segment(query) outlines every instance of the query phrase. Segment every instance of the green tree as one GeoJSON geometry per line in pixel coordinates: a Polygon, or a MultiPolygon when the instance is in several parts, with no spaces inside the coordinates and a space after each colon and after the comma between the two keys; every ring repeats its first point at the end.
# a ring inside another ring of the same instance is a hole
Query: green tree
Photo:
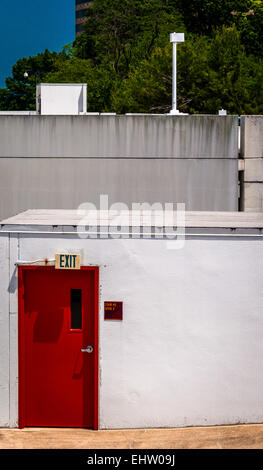
{"type": "Polygon", "coordinates": [[[263,27],[263,6],[261,0],[163,0],[95,0],[88,10],[85,30],[70,47],[65,47],[61,53],[46,52],[33,57],[20,59],[14,66],[12,76],[6,79],[6,89],[0,89],[0,110],[20,110],[35,109],[35,85],[40,82],[82,82],[87,83],[87,103],[89,111],[136,112],[169,112],[171,107],[172,77],[172,47],[169,41],[169,33],[176,31],[186,31],[186,41],[178,47],[178,106],[181,111],[192,113],[215,113],[223,106],[229,113],[263,113],[263,42],[261,38],[263,27]],[[26,70],[30,73],[27,79],[23,77],[26,70]]]}
{"type": "Polygon", "coordinates": [[[199,35],[205,35],[212,36],[215,30],[224,26],[231,26],[235,24],[241,35],[241,41],[245,48],[247,53],[263,57],[263,43],[262,39],[263,23],[263,0],[176,0],[172,0],[174,7],[180,8],[186,28],[189,33],[195,33],[199,35]]]}
{"type": "Polygon", "coordinates": [[[87,83],[87,110],[90,112],[105,112],[109,110],[109,105],[111,93],[114,83],[113,73],[106,68],[97,66],[94,66],[91,60],[80,59],[74,56],[65,61],[63,57],[57,58],[53,65],[53,71],[45,76],[45,81],[48,83],[87,83]]]}
{"type": "MultiPolygon", "coordinates": [[[[112,107],[116,108],[117,112],[145,112],[158,113],[169,112],[171,108],[172,96],[172,47],[169,42],[165,48],[156,48],[151,56],[149,60],[144,60],[130,72],[129,76],[118,89],[115,89],[112,98],[112,107]]],[[[178,47],[178,55],[177,99],[179,109],[183,112],[198,112],[196,105],[200,100],[205,98],[205,92],[208,80],[208,40],[204,38],[187,37],[187,41],[178,47]]]]}
{"type": "MultiPolygon", "coordinates": [[[[255,61],[253,56],[247,56],[240,40],[240,34],[234,26],[216,32],[212,38],[191,36],[187,36],[187,41],[178,48],[178,108],[182,111],[190,113],[217,113],[220,108],[225,108],[229,113],[240,114],[263,112],[263,64],[262,60],[255,61]]],[[[171,109],[172,57],[171,45],[156,49],[149,59],[143,61],[131,71],[127,79],[123,81],[120,87],[115,89],[112,95],[112,108],[120,112],[167,112],[171,109]]]]}
{"type": "Polygon", "coordinates": [[[241,42],[239,31],[234,26],[229,28],[224,27],[222,31],[216,33],[210,45],[209,56],[209,69],[210,67],[209,82],[207,88],[207,100],[202,102],[201,112],[213,112],[222,107],[226,109],[229,113],[238,114],[244,114],[248,113],[251,105],[251,93],[255,85],[254,68],[261,68],[261,77],[263,71],[262,62],[252,60],[246,54],[245,49],[241,42]]]}
{"type": "Polygon", "coordinates": [[[45,50],[45,52],[28,58],[23,58],[18,60],[12,69],[12,76],[6,78],[6,88],[0,90],[0,110],[35,110],[36,108],[35,98],[36,92],[36,85],[45,79],[45,77],[53,68],[55,60],[60,57],[66,60],[67,56],[65,50],[58,54],[58,53],[45,50]],[[28,77],[23,77],[26,70],[28,73],[28,77]]]}
{"type": "Polygon", "coordinates": [[[158,46],[166,42],[167,36],[172,30],[183,28],[183,22],[179,13],[166,0],[95,0],[87,12],[87,17],[84,31],[78,38],[75,43],[75,50],[78,57],[86,59],[91,59],[96,66],[101,64],[112,69],[114,73],[120,76],[126,76],[131,65],[145,58],[149,58],[153,49],[158,46]]]}
{"type": "Polygon", "coordinates": [[[263,27],[263,2],[260,0],[250,0],[247,9],[241,9],[240,7],[233,11],[233,21],[236,25],[241,34],[241,40],[248,54],[253,54],[257,56],[263,57],[263,43],[262,39],[263,27]]]}
{"type": "Polygon", "coordinates": [[[173,0],[174,7],[178,7],[182,14],[188,32],[191,33],[211,35],[214,29],[224,26],[230,26],[233,22],[233,17],[232,12],[239,11],[245,12],[249,10],[251,2],[250,0],[177,0],[173,0]]]}

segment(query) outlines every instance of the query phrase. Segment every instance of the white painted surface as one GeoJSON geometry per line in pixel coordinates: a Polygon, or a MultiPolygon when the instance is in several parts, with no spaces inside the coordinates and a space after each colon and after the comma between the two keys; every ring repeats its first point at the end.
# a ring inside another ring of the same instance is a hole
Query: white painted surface
{"type": "Polygon", "coordinates": [[[17,287],[18,277],[17,268],[15,268],[15,264],[19,256],[19,236],[16,234],[10,234],[9,265],[10,274],[9,289],[9,319],[10,351],[9,366],[10,382],[9,386],[10,402],[9,406],[10,410],[10,427],[14,427],[18,426],[18,349],[18,302],[17,287]]]}
{"type": "Polygon", "coordinates": [[[46,84],[42,83],[42,84],[37,85],[36,92],[37,97],[36,102],[37,114],[46,115],[78,115],[86,112],[87,88],[87,84],[46,84]]]}
{"type": "Polygon", "coordinates": [[[5,234],[0,234],[0,427],[5,427],[9,425],[9,295],[8,291],[9,283],[9,235],[5,234]]]}
{"type": "Polygon", "coordinates": [[[6,116],[10,115],[15,116],[13,115],[19,116],[36,115],[36,111],[0,111],[0,117],[1,115],[6,116]]]}
{"type": "MultiPolygon", "coordinates": [[[[134,239],[82,240],[77,237],[19,234],[19,259],[33,260],[41,258],[54,258],[54,254],[66,250],[83,250],[83,265],[100,265],[100,322],[99,329],[100,351],[100,428],[147,427],[202,425],[259,422],[263,422],[263,378],[261,373],[263,348],[263,320],[262,241],[251,239],[187,239],[184,248],[180,250],[167,250],[165,240],[150,240],[134,239]],[[122,322],[103,321],[103,305],[105,300],[123,301],[124,317],[122,322]]],[[[4,398],[1,402],[1,424],[7,426],[8,416],[6,409],[8,372],[6,366],[9,340],[13,372],[17,358],[17,341],[16,330],[12,320],[12,335],[8,337],[6,292],[8,269],[5,265],[1,278],[2,322],[0,333],[1,360],[5,357],[5,373],[1,372],[0,390],[4,398]]],[[[13,380],[10,408],[13,416],[8,425],[15,427],[14,409],[16,411],[14,384],[13,380]]],[[[1,263],[8,257],[7,237],[1,236],[1,263]]],[[[12,245],[15,252],[11,254],[13,264],[17,248],[13,239],[12,245]]],[[[14,275],[14,267],[9,276],[14,275]]]]}
{"type": "Polygon", "coordinates": [[[179,110],[177,108],[177,44],[184,42],[184,33],[177,33],[175,32],[170,34],[170,42],[172,42],[173,46],[173,56],[172,77],[172,108],[170,112],[170,114],[180,115],[181,114],[179,110]]]}
{"type": "MultiPolygon", "coordinates": [[[[38,209],[28,210],[16,215],[0,221],[3,230],[8,226],[8,230],[17,230],[20,232],[23,225],[29,229],[35,226],[66,226],[88,225],[92,226],[96,224],[99,226],[116,225],[140,227],[149,227],[154,225],[167,227],[176,225],[177,221],[177,215],[176,211],[165,211],[151,209],[133,210],[116,210],[113,206],[112,210],[89,210],[85,209],[75,210],[38,209]]],[[[263,213],[257,212],[252,212],[248,214],[243,212],[193,211],[186,211],[184,219],[185,221],[185,227],[189,228],[193,227],[198,228],[263,228],[263,213]]],[[[162,205],[163,210],[167,207],[162,205]]]]}
{"type": "Polygon", "coordinates": [[[185,38],[184,37],[184,33],[177,33],[175,32],[170,34],[170,42],[175,43],[180,43],[184,42],[185,38]]]}

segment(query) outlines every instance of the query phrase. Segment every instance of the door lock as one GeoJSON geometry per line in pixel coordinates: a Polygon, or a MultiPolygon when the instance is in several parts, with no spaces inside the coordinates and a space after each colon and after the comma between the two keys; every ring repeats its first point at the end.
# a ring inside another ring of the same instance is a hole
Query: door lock
{"type": "Polygon", "coordinates": [[[93,351],[93,347],[90,345],[88,345],[85,349],[81,349],[81,353],[82,352],[92,353],[93,351]]]}

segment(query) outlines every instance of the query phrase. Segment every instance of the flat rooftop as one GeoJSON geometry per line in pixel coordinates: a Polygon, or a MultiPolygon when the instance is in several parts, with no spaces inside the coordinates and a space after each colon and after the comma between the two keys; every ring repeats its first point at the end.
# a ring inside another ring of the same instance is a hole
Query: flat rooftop
{"type": "MultiPolygon", "coordinates": [[[[75,228],[81,226],[106,226],[147,227],[173,227],[182,226],[182,220],[179,213],[175,211],[168,211],[164,212],[156,210],[127,211],[83,210],[28,210],[0,222],[0,231],[28,230],[38,227],[44,227],[52,229],[60,227],[71,227],[75,228]]],[[[205,211],[184,212],[185,228],[211,228],[234,229],[263,229],[263,213],[259,212],[255,213],[249,212],[205,212],[205,211]]]]}

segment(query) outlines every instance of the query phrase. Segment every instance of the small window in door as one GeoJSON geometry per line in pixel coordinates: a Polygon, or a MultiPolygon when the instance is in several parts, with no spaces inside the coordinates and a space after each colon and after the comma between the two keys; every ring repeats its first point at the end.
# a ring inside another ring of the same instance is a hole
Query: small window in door
{"type": "Polygon", "coordinates": [[[82,329],[82,293],[81,289],[71,289],[71,324],[70,328],[73,329],[82,329]]]}

